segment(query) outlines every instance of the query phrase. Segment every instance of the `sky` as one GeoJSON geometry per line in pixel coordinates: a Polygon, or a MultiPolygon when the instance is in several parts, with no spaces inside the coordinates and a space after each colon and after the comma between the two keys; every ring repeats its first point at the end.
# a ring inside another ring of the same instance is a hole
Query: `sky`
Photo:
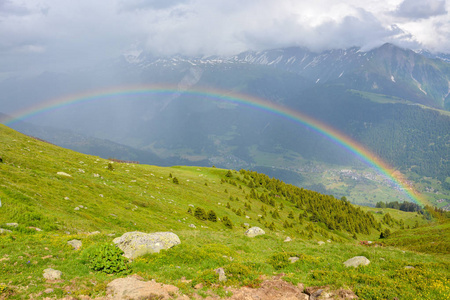
{"type": "Polygon", "coordinates": [[[143,51],[156,55],[232,55],[248,50],[259,50],[301,45],[315,51],[356,46],[366,50],[388,42],[404,48],[425,49],[435,52],[450,53],[450,0],[313,0],[108,0],[0,0],[0,76],[70,69],[87,66],[120,56],[125,53],[139,53],[143,51]]]}

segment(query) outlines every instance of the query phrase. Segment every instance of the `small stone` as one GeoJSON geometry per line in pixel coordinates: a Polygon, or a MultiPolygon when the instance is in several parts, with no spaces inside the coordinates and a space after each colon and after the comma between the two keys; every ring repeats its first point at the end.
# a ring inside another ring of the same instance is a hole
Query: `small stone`
{"type": "Polygon", "coordinates": [[[258,227],[253,227],[249,229],[243,234],[249,237],[255,237],[259,235],[264,235],[265,233],[265,231],[258,227]]]}
{"type": "Polygon", "coordinates": [[[320,245],[324,245],[326,243],[322,241],[318,241],[319,246],[320,245]]]}
{"type": "Polygon", "coordinates": [[[356,267],[357,267],[361,265],[367,265],[371,262],[366,257],[362,256],[358,256],[351,258],[344,262],[344,265],[347,267],[351,267],[349,266],[356,267]]]}
{"type": "Polygon", "coordinates": [[[227,276],[226,278],[225,272],[223,268],[219,268],[215,270],[216,274],[220,275],[219,276],[219,282],[223,282],[227,281],[227,276]]]}
{"type": "Polygon", "coordinates": [[[70,198],[68,197],[64,197],[64,200],[70,200],[70,198]]]}
{"type": "Polygon", "coordinates": [[[290,242],[293,240],[289,237],[286,237],[284,241],[285,242],[290,242]]]}
{"type": "Polygon", "coordinates": [[[13,227],[17,228],[18,227],[18,223],[6,223],[6,226],[13,227]]]}
{"type": "Polygon", "coordinates": [[[95,235],[100,234],[100,231],[93,231],[95,232],[90,232],[89,235],[95,235]]]}
{"type": "Polygon", "coordinates": [[[75,207],[75,208],[73,209],[77,211],[81,209],[79,207],[75,207]]]}
{"type": "Polygon", "coordinates": [[[71,177],[71,175],[64,172],[57,172],[57,175],[69,177],[71,177]]]}
{"type": "Polygon", "coordinates": [[[74,239],[67,242],[67,243],[75,249],[73,250],[79,250],[82,246],[82,242],[80,240],[74,239]]]}
{"type": "Polygon", "coordinates": [[[46,288],[48,289],[44,290],[44,293],[48,294],[53,292],[54,290],[50,288],[46,288]]]}
{"type": "Polygon", "coordinates": [[[416,269],[412,266],[405,266],[404,269],[416,269]]]}
{"type": "Polygon", "coordinates": [[[299,260],[299,257],[289,257],[289,259],[288,260],[292,263],[294,263],[299,260]]]}
{"type": "Polygon", "coordinates": [[[10,233],[13,231],[5,229],[1,228],[0,229],[0,234],[5,233],[10,233]]]}
{"type": "Polygon", "coordinates": [[[84,208],[84,206],[82,205],[77,206],[80,208],[84,208]]]}
{"type": "Polygon", "coordinates": [[[197,227],[193,224],[190,224],[189,227],[191,228],[195,228],[197,227]]]}
{"type": "Polygon", "coordinates": [[[61,278],[62,272],[58,270],[55,270],[51,268],[50,268],[43,270],[43,277],[48,280],[56,280],[61,278]]]}
{"type": "Polygon", "coordinates": [[[327,242],[330,243],[331,243],[331,240],[328,239],[327,242]]]}
{"type": "Polygon", "coordinates": [[[200,283],[196,285],[195,284],[194,289],[202,289],[203,288],[203,284],[201,283],[200,283]]]}

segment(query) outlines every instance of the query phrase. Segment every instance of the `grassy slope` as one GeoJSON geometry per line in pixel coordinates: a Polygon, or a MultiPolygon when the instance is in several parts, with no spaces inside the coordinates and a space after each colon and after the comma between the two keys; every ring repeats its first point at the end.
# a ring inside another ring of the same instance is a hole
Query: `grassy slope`
{"type": "MultiPolygon", "coordinates": [[[[266,218],[277,225],[274,231],[266,230],[267,235],[251,239],[243,236],[244,229],[239,224],[248,223],[253,226],[263,226],[256,221],[262,204],[254,200],[247,200],[252,208],[239,217],[225,206],[228,201],[233,208],[245,211],[244,200],[250,189],[243,185],[239,188],[239,173],[233,172],[233,178],[238,184],[222,183],[227,171],[213,168],[181,167],[164,168],[143,165],[113,164],[114,171],[108,169],[108,161],[67,150],[26,137],[0,125],[0,156],[4,159],[0,166],[0,225],[10,222],[17,222],[21,225],[10,234],[0,235],[0,297],[22,298],[30,294],[35,295],[49,287],[54,288],[56,296],[103,293],[106,283],[121,275],[108,276],[90,271],[81,258],[85,250],[73,252],[66,242],[75,238],[83,240],[83,249],[112,240],[108,233],[121,234],[128,231],[173,231],[180,237],[182,244],[158,255],[149,255],[135,260],[131,265],[132,271],[144,277],[175,284],[188,293],[192,293],[194,283],[216,280],[211,274],[216,267],[225,267],[230,278],[227,284],[257,284],[259,274],[287,273],[286,280],[312,285],[327,285],[352,288],[362,299],[399,297],[399,299],[444,299],[450,295],[449,278],[449,260],[447,256],[424,254],[387,247],[369,247],[360,245],[346,233],[324,230],[320,225],[307,222],[286,229],[281,225],[290,210],[296,209],[285,200],[280,219],[266,218]],[[199,221],[186,212],[190,204],[207,210],[213,209],[219,217],[228,216],[235,226],[230,230],[219,222],[199,221]],[[356,255],[365,255],[373,262],[367,267],[347,270],[341,262],[356,255]],[[63,272],[63,282],[49,283],[43,280],[42,271],[50,266],[63,272]],[[295,254],[303,258],[294,264],[286,264],[281,268],[275,268],[270,259],[278,253],[278,261],[295,254]],[[313,238],[308,238],[303,232],[308,225],[313,227],[313,238]],[[319,247],[317,240],[333,239],[331,243],[319,247]],[[43,228],[44,232],[36,232],[28,226],[43,228]],[[181,184],[173,184],[170,174],[178,179],[181,184]],[[194,280],[190,283],[181,281],[182,276],[194,280]],[[56,172],[66,172],[72,177],[60,176],[56,172]],[[283,242],[287,235],[294,239],[289,243],[283,242]],[[95,230],[101,231],[98,235],[85,234],[95,230]],[[416,266],[411,270],[404,270],[407,265],[416,266]],[[87,207],[76,211],[75,207],[80,205],[87,207]],[[188,224],[195,224],[197,229],[190,228],[188,224]],[[231,201],[230,196],[241,199],[231,201]]],[[[414,214],[390,212],[395,219],[404,218],[406,224],[418,218],[414,214]]],[[[376,240],[380,232],[374,231],[370,235],[357,238],[376,240]]],[[[219,295],[224,293],[220,286],[213,291],[219,295]]],[[[396,231],[399,226],[395,225],[390,230],[396,231]]],[[[375,213],[376,219],[383,216],[375,213]]]]}

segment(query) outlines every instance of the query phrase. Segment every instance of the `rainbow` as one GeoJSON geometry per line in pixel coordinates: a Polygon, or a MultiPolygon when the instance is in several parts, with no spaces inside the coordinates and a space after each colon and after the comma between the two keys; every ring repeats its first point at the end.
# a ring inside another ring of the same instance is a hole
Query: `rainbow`
{"type": "Polygon", "coordinates": [[[276,103],[248,95],[231,91],[224,91],[203,88],[198,90],[192,89],[180,90],[173,86],[137,85],[132,86],[112,87],[95,91],[89,91],[53,99],[43,102],[16,112],[10,115],[7,119],[2,121],[6,125],[11,125],[20,120],[27,119],[40,114],[70,105],[117,97],[147,95],[177,95],[181,94],[191,96],[202,97],[221,102],[231,103],[256,109],[280,116],[293,122],[309,128],[337,144],[359,158],[365,163],[393,182],[396,187],[404,191],[408,198],[420,205],[429,205],[429,201],[411,186],[403,175],[366,148],[341,132],[320,121],[309,116],[276,103]]]}

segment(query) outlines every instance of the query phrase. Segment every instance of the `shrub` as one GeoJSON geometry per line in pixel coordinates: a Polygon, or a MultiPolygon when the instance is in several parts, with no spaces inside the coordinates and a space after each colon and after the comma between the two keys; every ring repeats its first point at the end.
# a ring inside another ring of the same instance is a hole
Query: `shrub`
{"type": "Polygon", "coordinates": [[[381,238],[386,238],[390,236],[391,234],[390,230],[387,228],[385,230],[381,232],[380,237],[381,238]]]}
{"type": "Polygon", "coordinates": [[[268,263],[273,266],[276,270],[282,269],[290,264],[289,258],[292,257],[298,257],[303,260],[303,255],[291,252],[279,252],[274,254],[269,258],[268,263]]]}
{"type": "Polygon", "coordinates": [[[113,165],[110,163],[108,163],[108,168],[107,166],[108,170],[113,171],[114,169],[113,165]]]}
{"type": "Polygon", "coordinates": [[[177,177],[173,177],[173,180],[172,180],[174,184],[179,184],[179,179],[178,181],[177,177]]]}
{"type": "Polygon", "coordinates": [[[208,210],[207,218],[208,220],[213,222],[217,222],[217,217],[216,213],[212,210],[210,210],[209,212],[208,210]]]}
{"type": "Polygon", "coordinates": [[[96,245],[87,249],[84,256],[84,260],[92,270],[102,272],[107,274],[111,274],[118,273],[126,274],[131,272],[127,265],[128,259],[122,256],[123,252],[122,250],[115,246],[110,244],[102,244],[100,245],[96,245]]]}
{"type": "Polygon", "coordinates": [[[233,228],[233,225],[230,219],[226,216],[225,215],[222,219],[223,224],[227,227],[231,229],[233,228]]]}
{"type": "Polygon", "coordinates": [[[194,215],[197,219],[202,220],[206,220],[207,218],[207,216],[205,210],[203,208],[197,207],[194,212],[194,215]]]}

